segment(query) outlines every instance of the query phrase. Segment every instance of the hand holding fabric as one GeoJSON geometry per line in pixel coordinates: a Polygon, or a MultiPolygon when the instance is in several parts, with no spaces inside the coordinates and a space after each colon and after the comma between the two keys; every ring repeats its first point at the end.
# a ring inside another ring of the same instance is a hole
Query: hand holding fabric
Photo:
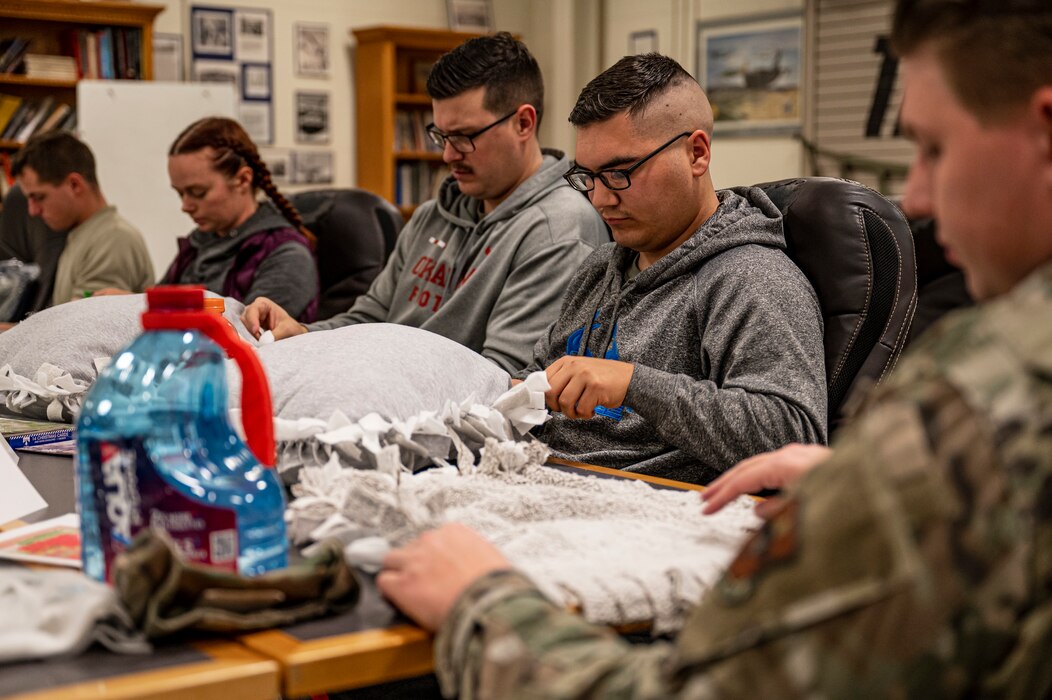
{"type": "Polygon", "coordinates": [[[242,321],[252,336],[258,339],[264,330],[271,330],[276,341],[289,337],[306,333],[308,329],[292,317],[277,303],[265,297],[259,297],[246,307],[241,317],[242,321]]]}
{"type": "Polygon", "coordinates": [[[597,406],[615,408],[622,405],[634,372],[634,364],[619,361],[577,356],[563,356],[550,365],[546,372],[551,388],[546,394],[547,405],[553,411],[563,413],[567,418],[586,419],[593,417],[597,406]]]}

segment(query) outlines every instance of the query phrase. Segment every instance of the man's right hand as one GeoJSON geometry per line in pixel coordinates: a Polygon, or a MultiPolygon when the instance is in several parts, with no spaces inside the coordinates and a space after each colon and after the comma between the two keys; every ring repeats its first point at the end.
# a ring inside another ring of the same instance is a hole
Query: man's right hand
{"type": "Polygon", "coordinates": [[[280,305],[265,297],[259,297],[246,307],[241,317],[242,321],[251,335],[258,339],[263,331],[271,330],[276,340],[306,333],[308,329],[290,316],[280,305]]]}

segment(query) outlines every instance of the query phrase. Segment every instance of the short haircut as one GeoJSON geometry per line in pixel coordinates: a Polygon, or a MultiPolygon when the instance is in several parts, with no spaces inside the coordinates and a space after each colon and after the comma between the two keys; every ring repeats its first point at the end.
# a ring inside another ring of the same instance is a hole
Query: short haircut
{"type": "Polygon", "coordinates": [[[523,104],[530,104],[536,109],[538,126],[543,115],[544,103],[544,88],[542,75],[536,60],[524,44],[505,31],[494,34],[470,39],[440,57],[431,70],[427,82],[427,92],[432,99],[448,99],[476,87],[485,87],[483,107],[492,113],[503,116],[523,104]]]}
{"type": "Polygon", "coordinates": [[[570,123],[579,128],[606,120],[624,111],[634,118],[642,114],[655,98],[670,89],[688,82],[697,82],[675,59],[656,53],[648,53],[624,57],[589,82],[581,92],[569,118],[570,123]]]}
{"type": "Polygon", "coordinates": [[[91,187],[98,187],[95,159],[89,147],[71,134],[63,131],[51,131],[32,137],[16,155],[12,164],[12,175],[18,177],[27,166],[34,171],[41,182],[53,185],[60,185],[71,173],[78,173],[91,187]]]}
{"type": "Polygon", "coordinates": [[[990,121],[1011,113],[1026,103],[1038,88],[1052,84],[1052,4],[1047,0],[898,0],[893,22],[892,45],[898,56],[905,57],[927,47],[933,50],[954,93],[964,106],[982,121],[990,121]]]}

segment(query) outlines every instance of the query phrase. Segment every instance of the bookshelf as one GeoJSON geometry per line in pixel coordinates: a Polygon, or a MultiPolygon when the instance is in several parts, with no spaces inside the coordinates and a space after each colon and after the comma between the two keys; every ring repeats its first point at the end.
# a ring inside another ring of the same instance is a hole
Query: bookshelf
{"type": "MultiPolygon", "coordinates": [[[[72,33],[96,33],[111,29],[114,37],[135,35],[137,49],[134,56],[124,57],[127,62],[135,61],[138,78],[152,79],[152,55],[153,21],[165,6],[107,0],[84,2],[80,0],[1,0],[0,5],[0,41],[11,39],[29,39],[28,53],[53,56],[70,55],[69,38],[72,33]]],[[[77,79],[59,79],[0,73],[0,94],[38,103],[51,97],[54,106],[66,105],[75,112],[77,79]]],[[[21,140],[0,140],[0,154],[16,150],[22,146],[21,140]]]]}
{"type": "Polygon", "coordinates": [[[443,30],[386,26],[352,30],[357,43],[355,74],[356,83],[357,177],[359,187],[369,190],[396,204],[407,219],[419,203],[428,199],[435,180],[446,175],[441,150],[429,144],[422,127],[431,120],[431,101],[426,92],[427,69],[443,54],[476,34],[443,30]]]}

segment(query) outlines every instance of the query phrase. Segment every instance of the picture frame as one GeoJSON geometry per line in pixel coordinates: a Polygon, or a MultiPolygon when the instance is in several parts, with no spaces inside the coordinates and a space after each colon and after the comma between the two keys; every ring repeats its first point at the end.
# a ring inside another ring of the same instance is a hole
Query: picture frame
{"type": "Polygon", "coordinates": [[[285,185],[291,183],[292,167],[291,165],[292,153],[289,149],[265,148],[260,150],[260,156],[270,172],[272,181],[277,185],[285,185]]]}
{"type": "Polygon", "coordinates": [[[320,185],[333,183],[333,152],[326,150],[300,150],[292,152],[291,167],[291,184],[305,184],[320,185]]]}
{"type": "Polygon", "coordinates": [[[270,44],[271,28],[271,11],[266,9],[254,9],[238,8],[235,15],[235,43],[237,60],[244,62],[257,63],[264,63],[271,61],[271,48],[270,44]]]}
{"type": "Polygon", "coordinates": [[[241,68],[241,99],[247,101],[270,101],[272,93],[272,84],[271,65],[267,63],[242,63],[241,68]]]}
{"type": "Polygon", "coordinates": [[[206,59],[197,59],[193,62],[192,71],[192,78],[195,82],[218,83],[232,84],[235,88],[235,93],[239,95],[240,85],[240,73],[237,62],[206,59]]]}
{"type": "Polygon", "coordinates": [[[628,49],[629,55],[638,55],[647,53],[658,52],[658,42],[657,31],[653,29],[632,32],[629,36],[629,40],[628,49]]]}
{"type": "Polygon", "coordinates": [[[413,61],[411,65],[411,92],[419,94],[427,94],[427,81],[431,70],[435,64],[435,60],[421,58],[413,61]]]}
{"type": "Polygon", "coordinates": [[[273,143],[272,106],[271,101],[242,101],[238,106],[238,120],[254,143],[258,145],[268,145],[273,143]]]}
{"type": "Polygon", "coordinates": [[[182,34],[155,33],[153,41],[153,77],[155,81],[180,82],[185,81],[183,47],[183,38],[182,34]]]}
{"type": "Polygon", "coordinates": [[[294,43],[295,70],[296,74],[303,77],[328,77],[331,65],[331,56],[329,34],[329,26],[324,24],[296,23],[294,29],[295,45],[294,43]]]}
{"type": "Polygon", "coordinates": [[[196,6],[191,8],[191,31],[192,51],[193,57],[233,58],[234,52],[234,11],[230,9],[196,6]]]}
{"type": "Polygon", "coordinates": [[[713,108],[716,132],[720,134],[755,135],[790,135],[800,133],[802,124],[804,53],[803,20],[801,13],[796,11],[711,22],[699,22],[697,26],[697,58],[696,77],[706,92],[713,108]]]}
{"type": "Polygon", "coordinates": [[[296,125],[296,141],[303,143],[328,143],[329,139],[330,127],[329,92],[299,91],[295,93],[296,125]]]}
{"type": "Polygon", "coordinates": [[[456,31],[482,33],[494,32],[493,9],[491,0],[447,0],[447,11],[450,30],[456,31]]]}

